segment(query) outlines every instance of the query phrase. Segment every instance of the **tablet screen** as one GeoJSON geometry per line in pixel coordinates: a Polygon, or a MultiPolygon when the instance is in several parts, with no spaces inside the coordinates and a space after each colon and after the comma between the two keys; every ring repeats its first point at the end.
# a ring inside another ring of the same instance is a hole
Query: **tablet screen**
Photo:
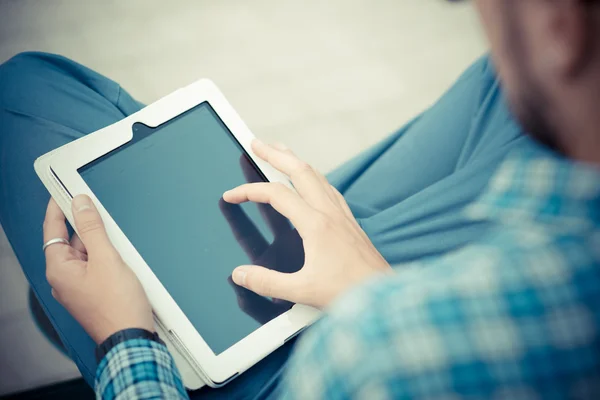
{"type": "Polygon", "coordinates": [[[209,103],[205,102],[154,129],[138,123],[133,125],[134,137],[130,142],[79,169],[79,173],[173,298],[215,354],[219,354],[261,326],[289,309],[292,304],[258,296],[234,284],[231,279],[232,270],[239,265],[256,264],[286,272],[297,271],[303,263],[303,252],[301,239],[288,221],[269,206],[253,204],[231,205],[222,200],[223,192],[244,183],[266,181],[209,103]]]}

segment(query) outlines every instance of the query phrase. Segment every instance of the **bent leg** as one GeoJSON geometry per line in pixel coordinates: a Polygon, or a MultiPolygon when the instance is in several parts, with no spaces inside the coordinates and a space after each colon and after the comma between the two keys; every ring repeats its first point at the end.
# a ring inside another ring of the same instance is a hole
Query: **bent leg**
{"type": "MultiPolygon", "coordinates": [[[[94,352],[95,344],[82,328],[52,296],[45,275],[45,262],[42,250],[42,223],[49,195],[35,174],[33,167],[34,160],[41,155],[73,140],[111,124],[139,110],[141,106],[114,82],[74,62],[59,56],[39,53],[25,53],[17,56],[0,66],[0,208],[0,221],[18,258],[32,288],[70,355],[76,363],[84,378],[90,385],[94,384],[96,365],[94,352]]],[[[222,389],[205,388],[191,395],[195,398],[250,398],[270,388],[269,381],[276,381],[293,346],[293,339],[233,382],[222,389]]]]}
{"type": "Polygon", "coordinates": [[[511,117],[503,97],[492,65],[488,57],[484,57],[471,66],[456,83],[435,105],[393,135],[332,173],[328,178],[344,195],[360,223],[375,245],[391,264],[397,264],[444,253],[465,245],[486,232],[487,225],[470,221],[463,214],[463,208],[477,198],[507,153],[517,147],[528,145],[529,141],[511,117]]]}
{"type": "Polygon", "coordinates": [[[28,280],[39,301],[62,340],[70,356],[74,360],[88,383],[92,383],[95,371],[94,343],[64,308],[53,299],[45,275],[45,262],[42,250],[42,223],[49,195],[33,170],[33,161],[41,155],[68,142],[113,123],[138,110],[141,106],[115,83],[76,63],[59,56],[40,53],[24,53],[16,56],[0,66],[0,221],[28,280]]]}

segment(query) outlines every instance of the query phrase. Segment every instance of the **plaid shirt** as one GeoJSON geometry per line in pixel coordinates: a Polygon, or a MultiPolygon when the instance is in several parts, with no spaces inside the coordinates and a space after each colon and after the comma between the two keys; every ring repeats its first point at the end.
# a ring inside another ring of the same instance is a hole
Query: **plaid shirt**
{"type": "Polygon", "coordinates": [[[188,399],[187,393],[183,385],[181,377],[172,357],[164,345],[147,339],[131,339],[117,345],[110,350],[98,365],[95,385],[97,398],[112,399],[188,399]]]}
{"type": "MultiPolygon", "coordinates": [[[[332,306],[326,316],[302,337],[289,364],[278,395],[286,399],[431,399],[486,398],[527,399],[600,398],[600,170],[560,158],[533,145],[513,155],[503,164],[484,195],[467,210],[471,218],[493,222],[489,234],[478,242],[446,256],[400,267],[396,276],[375,279],[347,293],[332,306]]],[[[185,393],[171,358],[155,344],[139,342],[135,347],[125,343],[109,353],[98,369],[98,395],[107,398],[147,398],[159,394],[184,397],[185,393]]]]}

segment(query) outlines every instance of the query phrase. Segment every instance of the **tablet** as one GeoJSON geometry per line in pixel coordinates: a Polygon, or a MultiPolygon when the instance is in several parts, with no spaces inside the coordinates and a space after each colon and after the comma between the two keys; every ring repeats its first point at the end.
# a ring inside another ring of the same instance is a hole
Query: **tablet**
{"type": "Polygon", "coordinates": [[[290,185],[287,178],[255,156],[249,146],[254,137],[213,83],[203,79],[170,95],[117,123],[69,144],[36,161],[36,170],[54,197],[61,197],[62,208],[71,222],[69,199],[78,194],[88,194],[98,206],[112,242],[142,282],[154,310],[160,333],[171,349],[178,351],[176,361],[189,388],[198,388],[201,382],[216,387],[225,384],[272,352],[315,320],[319,313],[316,309],[259,296],[232,283],[231,272],[239,265],[256,264],[288,273],[297,271],[303,264],[302,240],[288,221],[268,205],[247,204],[233,205],[222,201],[223,192],[246,182],[274,181],[290,185]]]}

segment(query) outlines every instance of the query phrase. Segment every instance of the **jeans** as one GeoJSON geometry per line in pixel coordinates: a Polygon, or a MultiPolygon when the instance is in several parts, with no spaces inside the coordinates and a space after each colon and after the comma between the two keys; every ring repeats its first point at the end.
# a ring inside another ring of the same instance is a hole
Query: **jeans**
{"type": "MultiPolygon", "coordinates": [[[[488,226],[465,219],[463,208],[477,198],[500,162],[511,149],[524,145],[528,140],[509,114],[489,57],[483,57],[472,65],[455,84],[435,105],[380,143],[349,161],[327,177],[346,198],[360,224],[382,254],[392,265],[442,254],[461,247],[485,233],[488,226]]],[[[84,135],[116,122],[143,107],[116,83],[83,66],[61,56],[41,53],[22,53],[0,65],[0,221],[34,292],[72,358],[89,384],[93,384],[95,372],[94,343],[81,327],[52,296],[45,275],[45,264],[42,249],[42,223],[49,195],[33,171],[33,162],[37,157],[84,135]]],[[[264,398],[273,390],[294,343],[290,342],[222,389],[204,388],[190,395],[194,398],[231,397],[264,398]]]]}

